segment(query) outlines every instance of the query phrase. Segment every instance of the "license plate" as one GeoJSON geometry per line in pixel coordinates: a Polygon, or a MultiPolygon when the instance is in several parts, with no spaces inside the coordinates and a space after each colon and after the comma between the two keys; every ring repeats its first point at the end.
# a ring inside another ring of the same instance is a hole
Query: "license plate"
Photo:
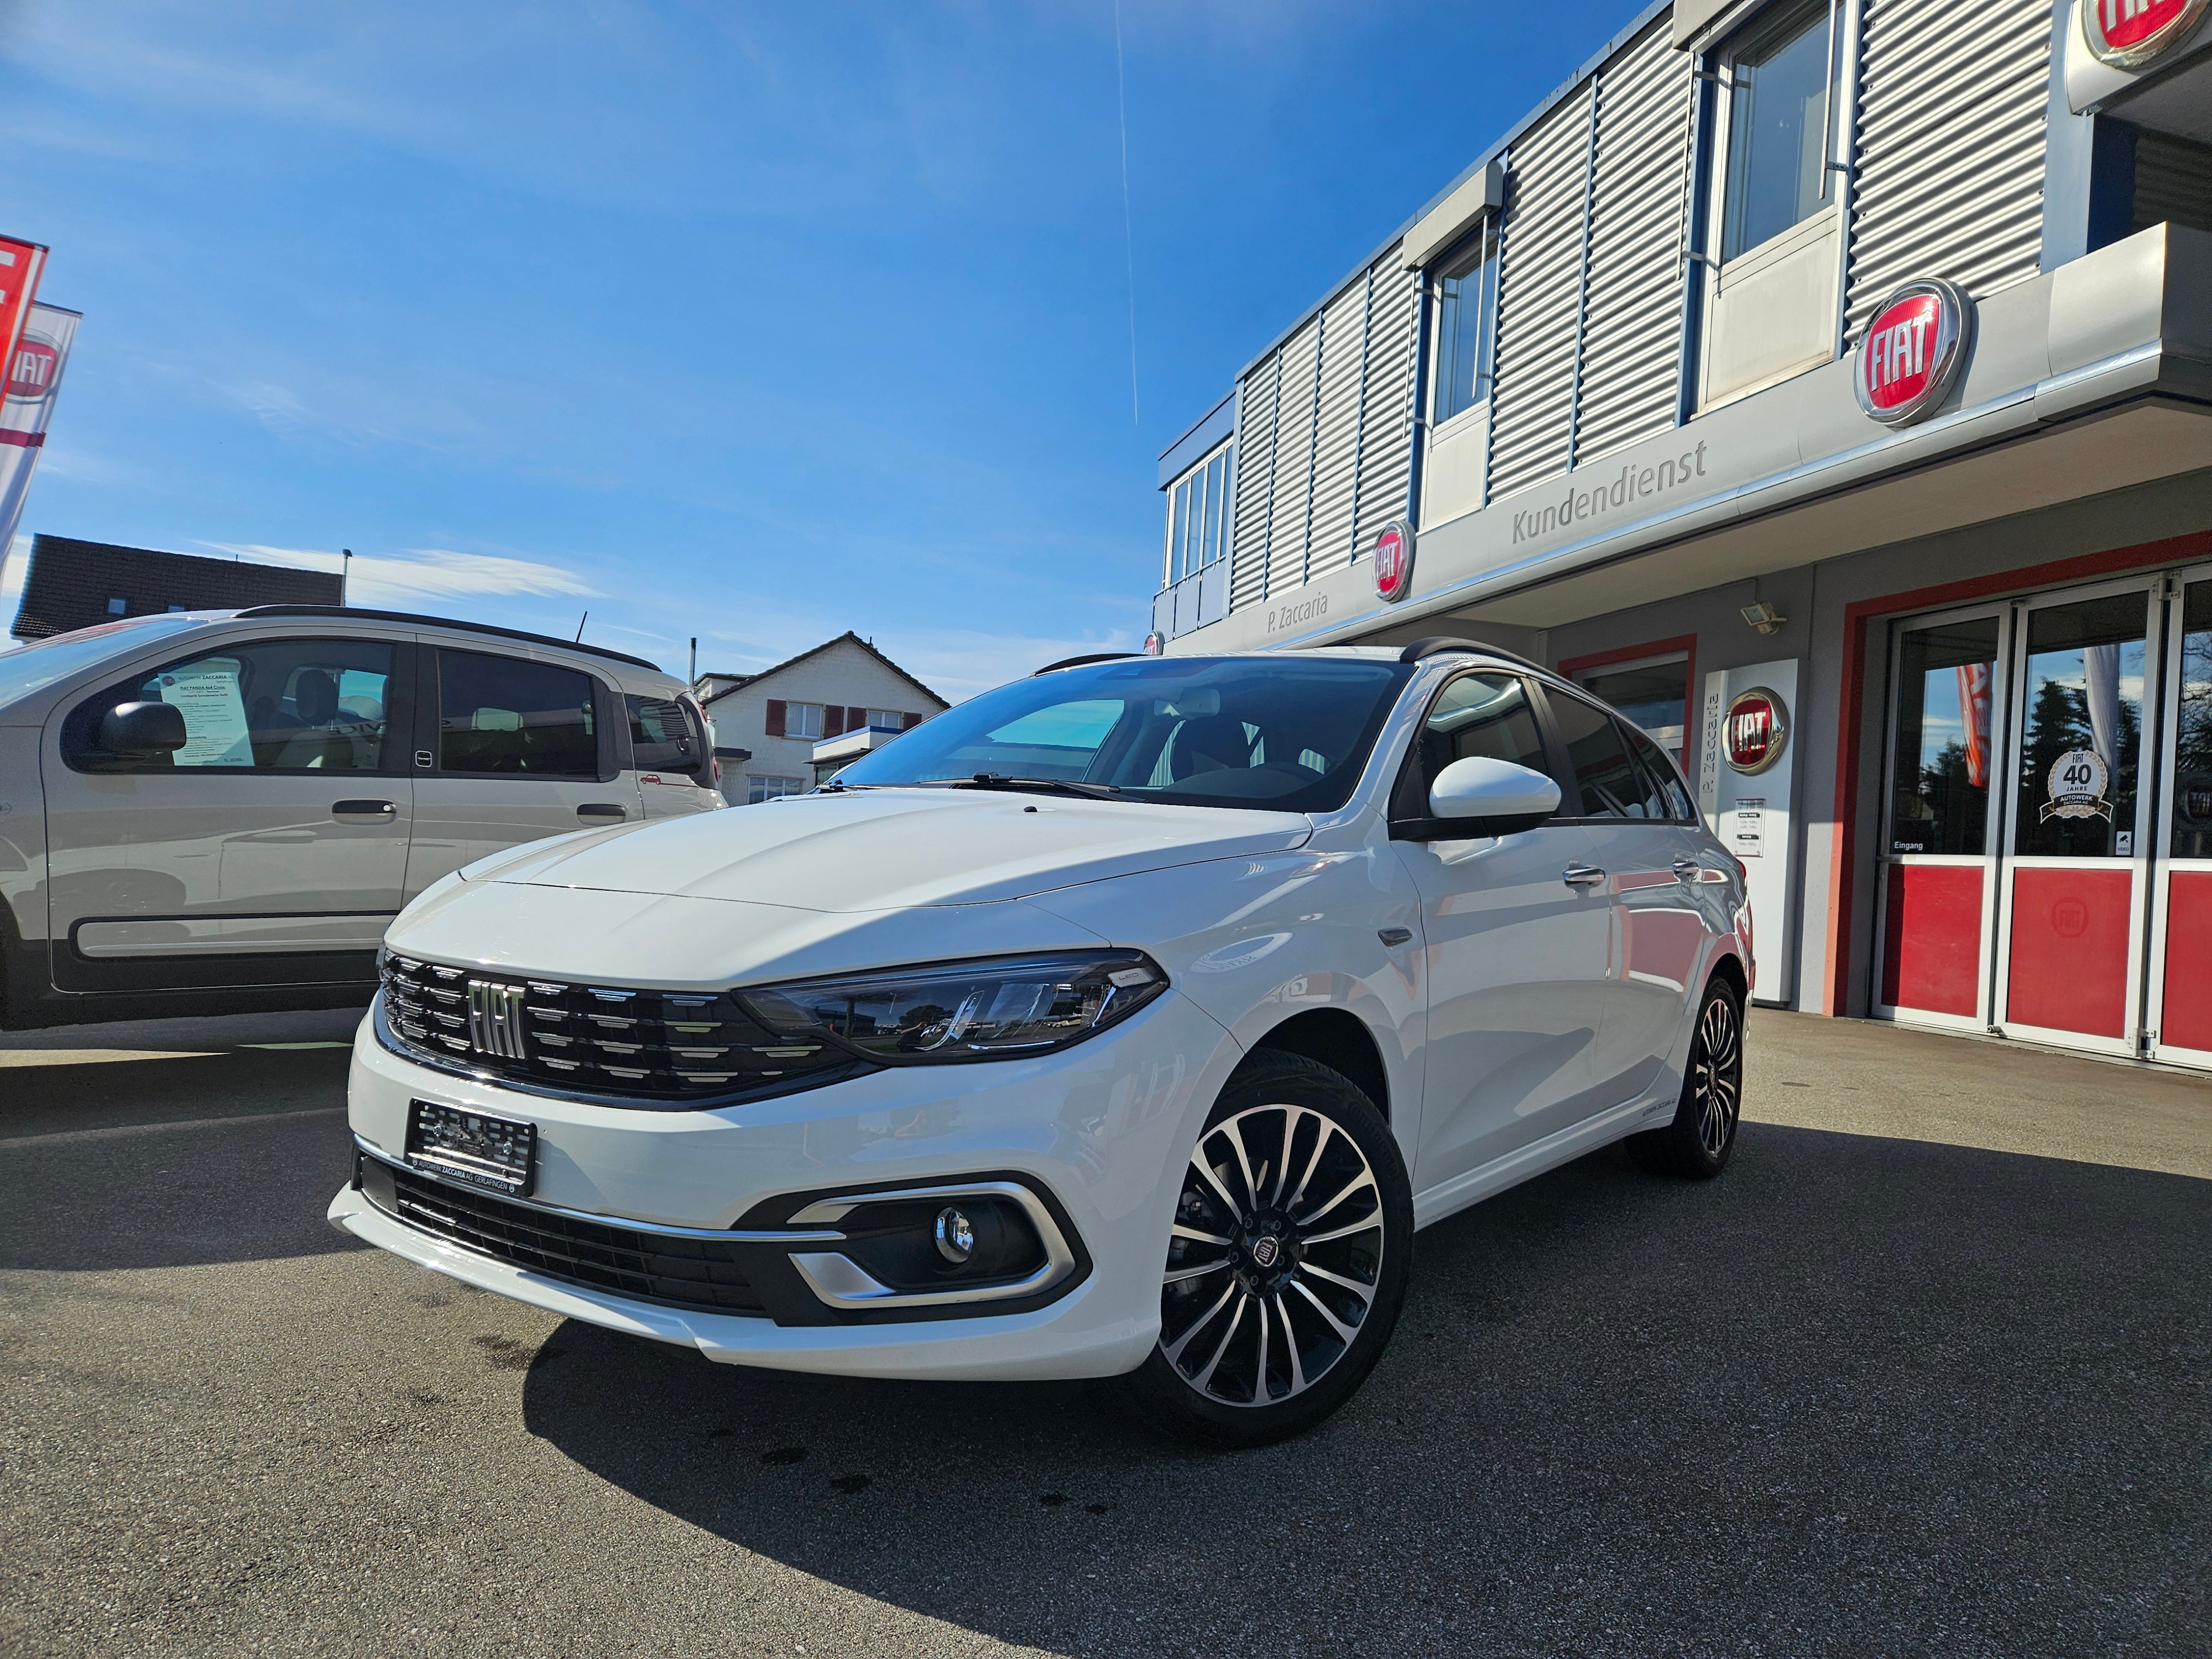
{"type": "Polygon", "coordinates": [[[537,1126],[417,1099],[411,1102],[405,1152],[407,1164],[422,1171],[513,1197],[527,1196],[533,1182],[537,1126]]]}

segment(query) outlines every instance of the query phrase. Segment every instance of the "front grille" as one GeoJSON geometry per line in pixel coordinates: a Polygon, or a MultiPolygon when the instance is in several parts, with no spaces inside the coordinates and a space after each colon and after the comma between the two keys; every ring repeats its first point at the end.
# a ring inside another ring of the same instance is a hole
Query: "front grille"
{"type": "Polygon", "coordinates": [[[830,1081],[868,1067],[848,1053],[818,1042],[784,1039],[756,1022],[733,994],[600,988],[463,969],[393,954],[382,972],[387,1023],[400,1042],[430,1057],[554,1091],[671,1103],[767,1092],[830,1081]]]}
{"type": "Polygon", "coordinates": [[[667,1235],[575,1218],[431,1179],[410,1170],[364,1158],[361,1186],[371,1201],[402,1222],[469,1249],[560,1280],[672,1306],[731,1314],[763,1314],[764,1305],[737,1263],[737,1246],[712,1239],[667,1235]]]}

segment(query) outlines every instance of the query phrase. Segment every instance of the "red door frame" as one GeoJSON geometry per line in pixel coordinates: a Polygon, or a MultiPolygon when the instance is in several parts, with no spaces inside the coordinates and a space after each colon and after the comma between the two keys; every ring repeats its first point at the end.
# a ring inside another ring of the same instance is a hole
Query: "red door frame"
{"type": "Polygon", "coordinates": [[[2212,530],[2018,569],[1852,602],[1845,609],[1835,799],[1837,831],[1832,845],[1829,915],[1827,1012],[1837,1017],[1846,1013],[1851,980],[1850,943],[1856,879],[1856,844],[1864,719],[1861,718],[1869,629],[1875,619],[1905,612],[1945,609],[1963,604],[2162,565],[2197,562],[2212,556],[2212,530]]]}

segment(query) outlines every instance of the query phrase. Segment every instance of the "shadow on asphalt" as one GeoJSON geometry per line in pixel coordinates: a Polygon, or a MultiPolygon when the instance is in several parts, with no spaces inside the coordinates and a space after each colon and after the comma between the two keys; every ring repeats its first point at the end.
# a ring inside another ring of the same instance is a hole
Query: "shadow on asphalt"
{"type": "Polygon", "coordinates": [[[2212,1182],[2016,1155],[1749,1123],[1729,1175],[1705,1186],[1647,1177],[1615,1151],[1584,1159],[1424,1233],[1399,1338],[1360,1396],[1316,1434],[1244,1455],[1194,1450],[1160,1442],[1119,1415],[1100,1385],[899,1385],[716,1368],[692,1353],[566,1322],[539,1348],[526,1382],[526,1425],[588,1470],[689,1522],[811,1575],[993,1637],[1084,1656],[1161,1649],[1551,1652],[1613,1630],[1620,1651],[2185,1650],[2202,1626],[2207,1521],[2199,1487],[2171,1454],[2203,1443],[2202,1378],[2212,1359],[2212,1182]]]}
{"type": "Polygon", "coordinates": [[[350,1146],[343,1112],[347,1051],[334,1048],[284,1052],[238,1050],[212,1054],[0,1067],[0,1268],[76,1271],[178,1267],[279,1258],[367,1248],[334,1231],[322,1218],[331,1196],[350,1174],[350,1146]]]}

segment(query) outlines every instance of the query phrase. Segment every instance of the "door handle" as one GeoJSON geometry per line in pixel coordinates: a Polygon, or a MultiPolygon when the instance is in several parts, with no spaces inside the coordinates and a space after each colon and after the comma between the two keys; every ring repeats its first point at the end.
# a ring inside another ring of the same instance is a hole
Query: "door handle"
{"type": "Polygon", "coordinates": [[[609,803],[585,803],[575,808],[578,817],[624,819],[627,816],[625,809],[619,805],[609,803]]]}
{"type": "Polygon", "coordinates": [[[335,802],[331,809],[333,818],[387,818],[396,817],[396,804],[389,800],[362,799],[346,799],[335,802]]]}
{"type": "Polygon", "coordinates": [[[1607,878],[1607,871],[1577,863],[1569,865],[1563,874],[1563,880],[1568,884],[1579,887],[1602,884],[1607,878]]]}

